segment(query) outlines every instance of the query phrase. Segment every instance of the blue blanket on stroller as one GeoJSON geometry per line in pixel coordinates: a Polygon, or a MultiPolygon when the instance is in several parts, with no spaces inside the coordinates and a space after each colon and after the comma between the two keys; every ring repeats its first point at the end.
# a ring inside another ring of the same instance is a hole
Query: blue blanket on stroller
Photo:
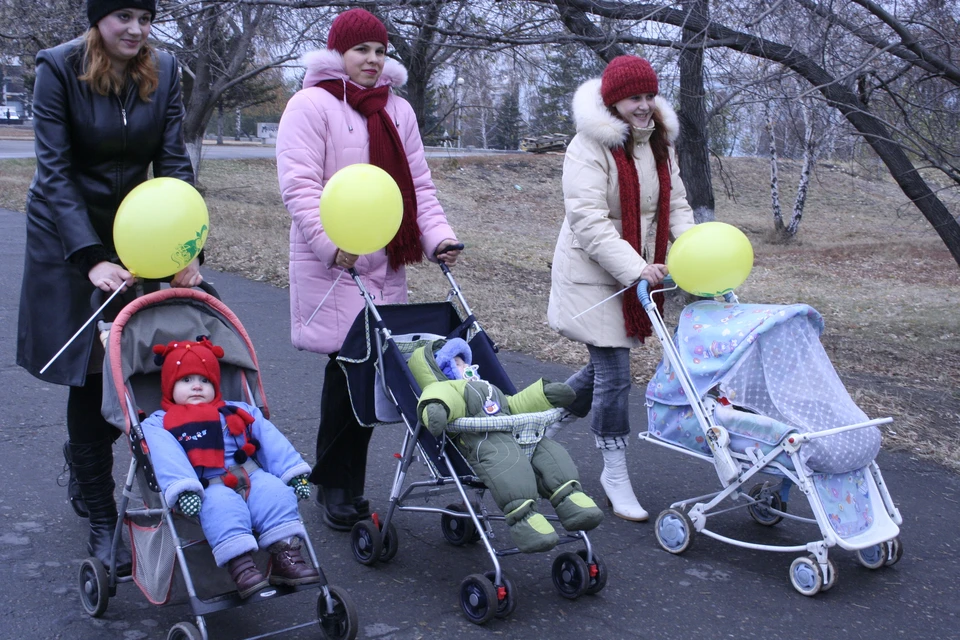
{"type": "MultiPolygon", "coordinates": [[[[753,305],[704,300],[690,305],[682,311],[673,341],[700,398],[709,394],[725,399],[735,406],[772,419],[800,432],[814,432],[864,422],[868,419],[846,392],[819,340],[824,327],[822,316],[809,305],[753,305]]],[[[677,375],[666,358],[660,364],[647,389],[648,427],[651,435],[709,455],[710,450],[677,375]]],[[[808,469],[828,473],[840,473],[861,467],[873,460],[880,446],[880,433],[874,426],[850,431],[814,440],[804,445],[801,458],[808,469]]],[[[776,442],[762,442],[768,447],[776,442]]]]}

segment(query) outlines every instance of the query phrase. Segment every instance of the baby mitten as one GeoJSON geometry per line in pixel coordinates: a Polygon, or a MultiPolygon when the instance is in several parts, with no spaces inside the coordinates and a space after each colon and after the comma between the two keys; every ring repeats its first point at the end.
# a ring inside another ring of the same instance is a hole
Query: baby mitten
{"type": "Polygon", "coordinates": [[[430,431],[436,435],[442,432],[448,421],[449,414],[445,405],[440,402],[431,402],[424,408],[422,417],[425,425],[430,431]]]}
{"type": "Polygon", "coordinates": [[[184,491],[178,498],[177,503],[178,507],[182,514],[188,517],[194,517],[198,515],[201,509],[201,499],[198,493],[191,491],[184,491]]]}
{"type": "Polygon", "coordinates": [[[292,487],[299,500],[306,500],[310,498],[311,494],[311,489],[309,485],[307,474],[302,474],[291,479],[288,484],[292,487]]]}
{"type": "Polygon", "coordinates": [[[564,383],[555,383],[544,380],[543,389],[544,395],[549,403],[554,407],[565,407],[573,403],[576,398],[576,392],[568,385],[564,383]]]}

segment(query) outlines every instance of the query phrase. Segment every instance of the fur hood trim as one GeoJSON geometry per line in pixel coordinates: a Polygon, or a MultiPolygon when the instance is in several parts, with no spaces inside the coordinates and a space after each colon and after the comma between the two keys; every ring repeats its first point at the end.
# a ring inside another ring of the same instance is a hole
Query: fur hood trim
{"type": "MultiPolygon", "coordinates": [[[[303,82],[303,88],[309,88],[324,80],[334,79],[343,80],[348,80],[342,54],[335,50],[324,49],[308,52],[302,59],[302,64],[306,67],[306,71],[303,82]]],[[[386,58],[383,71],[376,86],[387,85],[393,87],[400,87],[406,84],[408,77],[408,72],[404,66],[391,58],[386,58]]]]}
{"type": "MultiPolygon", "coordinates": [[[[581,133],[608,148],[621,146],[626,138],[629,124],[612,114],[604,104],[601,95],[601,79],[597,78],[583,83],[575,93],[572,104],[573,114],[577,132],[581,133]]],[[[664,98],[657,94],[655,101],[655,108],[659,113],[665,126],[668,142],[673,143],[679,135],[679,120],[677,114],[664,98]]]]}

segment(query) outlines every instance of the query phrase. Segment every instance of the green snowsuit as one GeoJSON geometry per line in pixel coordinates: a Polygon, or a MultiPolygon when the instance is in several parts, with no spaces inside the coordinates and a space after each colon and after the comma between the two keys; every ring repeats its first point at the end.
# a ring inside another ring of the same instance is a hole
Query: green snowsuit
{"type": "MultiPolygon", "coordinates": [[[[449,433],[449,437],[490,491],[495,501],[506,517],[513,538],[522,552],[546,551],[556,545],[558,538],[552,526],[535,510],[538,495],[550,500],[567,530],[586,530],[594,528],[602,519],[602,512],[589,497],[582,493],[577,468],[567,451],[557,442],[544,437],[543,428],[528,426],[515,430],[490,430],[449,433]]],[[[486,416],[483,404],[493,401],[500,407],[499,415],[487,418],[493,429],[507,429],[501,416],[540,412],[555,408],[544,391],[545,381],[541,379],[514,395],[508,396],[495,386],[483,380],[448,380],[432,355],[443,341],[436,341],[430,350],[423,346],[414,352],[408,364],[422,392],[418,406],[418,417],[439,438],[448,423],[459,418],[486,416]],[[429,405],[440,403],[446,411],[446,421],[439,424],[427,416],[429,405]]],[[[564,407],[576,397],[568,387],[569,397],[558,398],[557,403],[564,407]]]]}

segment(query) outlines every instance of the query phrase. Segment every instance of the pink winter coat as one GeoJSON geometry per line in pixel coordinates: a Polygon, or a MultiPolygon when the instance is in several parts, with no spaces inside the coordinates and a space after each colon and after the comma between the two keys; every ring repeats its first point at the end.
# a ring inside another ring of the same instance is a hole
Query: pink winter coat
{"type": "MultiPolygon", "coordinates": [[[[279,183],[283,201],[291,216],[289,273],[292,344],[299,349],[328,354],[339,350],[347,331],[365,304],[352,278],[335,264],[337,248],[325,234],[319,218],[319,200],[325,184],[336,171],[351,164],[370,162],[369,139],[365,118],[343,101],[315,85],[322,80],[335,79],[348,82],[342,55],[335,51],[325,50],[310,53],[304,58],[307,68],[302,90],[296,93],[287,104],[279,126],[276,149],[279,183]],[[326,295],[323,304],[311,321],[306,323],[326,295]]],[[[455,238],[439,202],[426,161],[415,115],[408,101],[391,94],[386,106],[403,142],[416,191],[421,242],[424,253],[432,260],[434,252],[442,240],[455,238]]],[[[355,267],[365,286],[378,303],[405,303],[407,299],[405,269],[394,270],[389,267],[385,250],[359,257],[355,267]]],[[[388,58],[378,85],[402,86],[407,80],[406,68],[388,58]]]]}

